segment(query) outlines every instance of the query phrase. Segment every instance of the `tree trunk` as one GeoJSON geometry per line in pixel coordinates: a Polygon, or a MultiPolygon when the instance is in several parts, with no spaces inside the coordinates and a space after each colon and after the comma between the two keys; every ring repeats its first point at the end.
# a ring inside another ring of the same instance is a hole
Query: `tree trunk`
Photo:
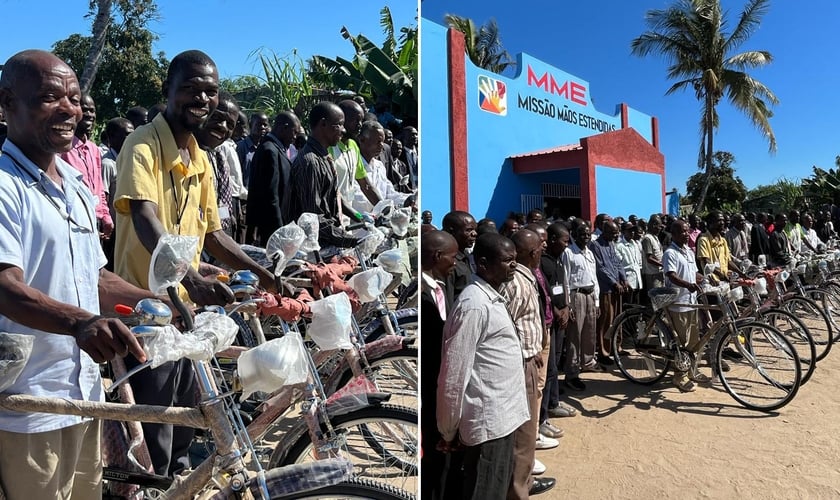
{"type": "Polygon", "coordinates": [[[96,0],[97,12],[93,25],[92,34],[92,41],[80,80],[80,86],[83,93],[89,93],[95,80],[96,75],[101,61],[101,57],[104,51],[108,29],[111,22],[111,11],[114,0],[96,0]]]}
{"type": "Polygon", "coordinates": [[[714,110],[711,97],[707,95],[706,100],[706,121],[705,125],[706,129],[705,134],[706,143],[705,156],[705,169],[706,169],[703,186],[697,205],[695,206],[694,213],[701,213],[704,207],[714,168],[713,163],[713,136],[714,132],[713,111],[714,110]]]}

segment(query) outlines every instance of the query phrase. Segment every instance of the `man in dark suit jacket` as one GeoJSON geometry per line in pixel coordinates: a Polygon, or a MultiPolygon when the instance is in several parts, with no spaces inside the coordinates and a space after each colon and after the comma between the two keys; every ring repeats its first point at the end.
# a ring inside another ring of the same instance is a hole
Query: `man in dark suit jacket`
{"type": "Polygon", "coordinates": [[[293,112],[285,111],[278,114],[274,121],[273,128],[263,139],[257,148],[251,163],[251,168],[247,206],[247,215],[248,235],[252,234],[255,227],[261,244],[264,247],[272,233],[281,226],[289,222],[290,184],[289,179],[292,163],[288,154],[288,148],[293,142],[300,127],[299,121],[293,112]]]}
{"type": "Polygon", "coordinates": [[[455,268],[455,258],[458,252],[458,244],[454,237],[446,232],[434,230],[423,234],[421,241],[421,281],[420,308],[423,339],[421,345],[423,363],[421,387],[421,434],[423,451],[422,458],[423,475],[421,480],[424,496],[436,500],[444,498],[444,489],[454,492],[461,493],[460,486],[451,483],[461,477],[457,470],[448,475],[447,471],[450,455],[442,453],[435,448],[441,438],[436,421],[436,405],[437,379],[440,372],[443,330],[446,316],[452,306],[453,298],[451,286],[447,286],[447,278],[455,268]],[[447,482],[452,484],[452,488],[446,487],[447,482]]]}
{"type": "Polygon", "coordinates": [[[572,407],[560,401],[560,389],[557,377],[558,372],[562,367],[561,361],[565,336],[565,332],[569,319],[569,309],[563,287],[565,273],[561,258],[570,242],[569,230],[560,222],[554,222],[546,228],[547,235],[546,248],[541,258],[540,267],[545,278],[549,293],[552,306],[553,318],[550,335],[552,349],[548,362],[550,366],[541,404],[541,423],[545,422],[548,417],[570,417],[576,415],[577,411],[572,407]]]}
{"type": "Polygon", "coordinates": [[[411,181],[411,188],[415,188],[417,186],[418,174],[418,153],[417,148],[418,132],[416,128],[410,126],[403,128],[402,135],[403,153],[401,158],[408,168],[411,181]]]}
{"type": "Polygon", "coordinates": [[[477,237],[475,219],[470,213],[463,211],[453,211],[445,215],[442,221],[442,230],[452,235],[458,243],[458,253],[456,257],[456,266],[454,272],[448,276],[447,281],[453,288],[453,297],[457,298],[461,292],[470,282],[474,271],[472,267],[471,258],[467,252],[474,244],[477,237]]]}

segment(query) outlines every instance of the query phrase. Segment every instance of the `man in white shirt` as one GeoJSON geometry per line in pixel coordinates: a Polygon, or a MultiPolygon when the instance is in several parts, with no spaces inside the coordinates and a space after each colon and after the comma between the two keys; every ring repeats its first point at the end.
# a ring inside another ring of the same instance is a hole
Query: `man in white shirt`
{"type": "MultiPolygon", "coordinates": [[[[81,92],[74,70],[51,53],[29,49],[14,55],[6,62],[0,80],[0,103],[8,117],[8,134],[0,160],[0,299],[0,331],[34,337],[33,350],[17,380],[7,389],[7,393],[95,401],[104,400],[98,364],[130,352],[144,362],[146,357],[138,342],[118,319],[100,316],[100,307],[105,310],[119,303],[132,304],[153,294],[130,285],[104,268],[106,261],[100,245],[94,210],[97,201],[82,181],[82,175],[57,155],[70,150],[75,126],[81,118],[81,92]]],[[[0,498],[10,499],[101,498],[100,420],[47,413],[27,413],[0,409],[0,498]]]]}
{"type": "Polygon", "coordinates": [[[566,387],[576,391],[585,391],[585,385],[579,378],[580,371],[601,371],[595,357],[596,335],[596,322],[598,315],[598,306],[599,288],[596,273],[595,257],[588,245],[592,238],[588,221],[576,220],[571,231],[573,242],[562,255],[565,277],[564,289],[567,296],[566,302],[570,307],[570,321],[566,331],[567,353],[564,369],[566,387]]]}
{"type": "Polygon", "coordinates": [[[503,284],[500,291],[507,301],[507,307],[519,336],[524,367],[525,383],[531,418],[516,430],[514,436],[514,458],[513,481],[507,495],[508,500],[517,499],[527,499],[529,495],[546,491],[554,486],[556,479],[545,477],[535,478],[531,476],[534,462],[539,422],[541,386],[539,380],[545,361],[542,356],[542,351],[548,344],[548,338],[544,320],[544,309],[539,298],[536,278],[532,270],[538,266],[542,255],[542,241],[539,235],[531,230],[523,228],[511,237],[516,247],[516,269],[512,280],[503,284]]]}
{"type": "Polygon", "coordinates": [[[353,201],[357,198],[357,193],[368,201],[373,208],[380,200],[379,195],[373,187],[362,164],[361,155],[357,142],[364,115],[362,108],[353,99],[345,99],[338,104],[344,116],[344,132],[340,140],[336,145],[329,148],[329,152],[333,160],[341,203],[339,207],[343,214],[352,220],[358,220],[352,207],[353,201]]]}
{"type": "MultiPolygon", "coordinates": [[[[688,246],[690,228],[688,223],[679,219],[673,223],[672,236],[672,242],[663,254],[663,267],[666,286],[674,289],[679,293],[675,302],[683,304],[697,304],[697,294],[700,290],[698,284],[703,277],[698,274],[695,254],[688,246]]],[[[685,349],[691,352],[696,352],[699,335],[699,330],[697,310],[690,307],[673,305],[668,308],[669,316],[673,327],[685,349]]],[[[706,377],[699,374],[680,371],[675,368],[673,382],[683,393],[695,390],[694,380],[701,381],[707,381],[706,377]]]]}
{"type": "MultiPolygon", "coordinates": [[[[648,232],[642,237],[642,247],[644,288],[645,292],[653,288],[662,287],[664,283],[663,278],[662,265],[661,261],[663,253],[661,244],[659,240],[659,234],[663,228],[663,224],[661,218],[657,215],[652,215],[649,220],[648,227],[648,232]]],[[[646,293],[642,298],[643,302],[647,300],[646,293]]]]}
{"type": "Polygon", "coordinates": [[[813,227],[813,217],[808,213],[804,213],[801,217],[801,224],[802,238],[800,252],[809,253],[818,253],[818,247],[821,243],[817,234],[813,227]]]}
{"type": "Polygon", "coordinates": [[[445,452],[459,448],[457,438],[464,447],[464,488],[461,498],[480,500],[505,499],[512,477],[514,431],[529,419],[529,414],[520,342],[514,325],[506,308],[506,300],[498,293],[502,284],[513,279],[516,266],[516,252],[512,241],[496,233],[485,233],[477,239],[473,253],[477,269],[474,279],[461,293],[445,324],[441,371],[438,379],[437,402],[438,428],[443,438],[438,447],[445,452]]]}
{"type": "Polygon", "coordinates": [[[625,222],[622,226],[622,234],[616,246],[616,251],[622,263],[625,273],[629,289],[625,294],[625,298],[627,302],[635,304],[639,303],[639,292],[642,287],[642,255],[639,246],[633,239],[637,226],[629,222],[625,222]]]}
{"type": "MultiPolygon", "coordinates": [[[[393,200],[395,207],[403,207],[410,194],[397,191],[387,177],[387,173],[384,165],[378,158],[383,148],[383,143],[385,136],[384,130],[378,121],[365,121],[359,134],[359,147],[362,157],[363,165],[367,173],[368,180],[373,186],[382,200],[393,200]]],[[[357,192],[353,207],[363,212],[371,212],[373,207],[364,195],[357,192]]]]}

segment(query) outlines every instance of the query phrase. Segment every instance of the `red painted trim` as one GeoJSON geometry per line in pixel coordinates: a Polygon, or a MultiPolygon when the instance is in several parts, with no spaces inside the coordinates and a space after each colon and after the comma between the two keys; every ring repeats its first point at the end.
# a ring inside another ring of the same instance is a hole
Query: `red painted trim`
{"type": "Polygon", "coordinates": [[[652,117],[651,119],[652,141],[652,145],[658,150],[660,149],[659,142],[659,132],[658,117],[652,117]]]}
{"type": "Polygon", "coordinates": [[[662,213],[666,213],[667,207],[666,208],[667,203],[667,199],[665,195],[666,191],[666,181],[664,173],[661,176],[662,196],[662,213]]]}
{"type": "Polygon", "coordinates": [[[572,168],[581,168],[587,163],[587,152],[582,148],[576,150],[551,153],[526,157],[513,158],[513,171],[517,174],[534,173],[572,168]]]}
{"type": "Polygon", "coordinates": [[[469,211],[469,183],[467,151],[467,137],[465,47],[464,35],[460,32],[450,28],[447,33],[447,54],[449,74],[449,84],[448,88],[449,98],[449,127],[451,178],[451,210],[458,210],[469,211]]]}
{"type": "Polygon", "coordinates": [[[624,129],[628,128],[629,124],[629,118],[628,105],[625,103],[621,103],[620,107],[621,121],[621,128],[624,129]]]}
{"type": "MultiPolygon", "coordinates": [[[[587,162],[581,172],[581,215],[589,221],[593,223],[597,212],[597,198],[596,161],[594,152],[588,144],[584,147],[587,152],[587,162]]],[[[581,142],[583,145],[584,141],[582,138],[581,142]]]]}

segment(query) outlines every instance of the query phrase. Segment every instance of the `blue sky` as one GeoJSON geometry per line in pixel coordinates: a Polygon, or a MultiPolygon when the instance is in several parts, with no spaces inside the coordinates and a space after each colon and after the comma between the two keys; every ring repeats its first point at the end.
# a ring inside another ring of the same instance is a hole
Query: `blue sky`
{"type": "MultiPolygon", "coordinates": [[[[442,24],[445,12],[472,18],[479,25],[493,17],[497,20],[504,45],[512,55],[525,52],[589,82],[592,95],[599,110],[611,114],[618,103],[624,102],[636,109],[659,118],[661,149],[666,158],[666,187],[677,187],[683,195],[687,178],[697,171],[700,107],[692,92],[664,96],[671,84],[666,78],[666,61],[653,55],[643,59],[630,55],[630,41],[646,30],[644,16],[648,10],[665,8],[672,3],[665,0],[601,0],[548,2],[532,0],[521,0],[512,2],[464,0],[424,0],[421,5],[423,17],[442,24]]],[[[715,150],[726,150],[736,155],[736,172],[749,188],[772,182],[781,177],[794,178],[809,177],[812,165],[833,168],[835,156],[840,155],[840,125],[834,117],[840,73],[836,51],[840,44],[837,22],[840,17],[840,2],[829,0],[788,1],[775,0],[756,33],[739,50],[769,50],[775,59],[771,66],[750,73],[774,91],[780,101],[771,120],[778,144],[777,154],[769,155],[767,143],[745,117],[725,101],[718,107],[720,127],[715,139],[715,150]]],[[[744,1],[722,0],[734,24],[744,5],[744,1]]]]}
{"type": "MultiPolygon", "coordinates": [[[[156,0],[161,19],[149,26],[160,38],[153,48],[155,52],[164,51],[169,59],[184,50],[197,48],[207,52],[216,62],[222,77],[261,73],[258,63],[248,55],[260,47],[271,49],[281,56],[291,53],[294,48],[304,60],[315,54],[331,57],[340,56],[350,59],[353,55],[352,45],[340,35],[341,26],[346,26],[352,35],[362,33],[379,45],[384,38],[379,23],[379,11],[385,4],[390,7],[396,28],[416,24],[417,6],[413,1],[391,0],[349,2],[334,0],[323,0],[318,2],[266,0],[239,1],[229,0],[156,0]]],[[[92,20],[84,17],[88,11],[89,0],[50,0],[44,1],[0,0],[2,16],[2,42],[0,46],[0,60],[4,61],[20,50],[31,48],[50,49],[53,43],[75,33],[90,34],[92,20]]]]}

